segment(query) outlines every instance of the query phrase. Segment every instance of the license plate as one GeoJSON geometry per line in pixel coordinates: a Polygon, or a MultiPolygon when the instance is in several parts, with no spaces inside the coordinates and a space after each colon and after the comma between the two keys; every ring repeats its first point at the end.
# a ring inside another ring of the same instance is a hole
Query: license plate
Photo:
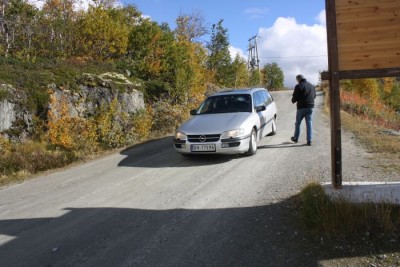
{"type": "Polygon", "coordinates": [[[194,152],[215,152],[216,150],[216,145],[214,144],[201,144],[196,145],[191,145],[191,151],[194,152]]]}

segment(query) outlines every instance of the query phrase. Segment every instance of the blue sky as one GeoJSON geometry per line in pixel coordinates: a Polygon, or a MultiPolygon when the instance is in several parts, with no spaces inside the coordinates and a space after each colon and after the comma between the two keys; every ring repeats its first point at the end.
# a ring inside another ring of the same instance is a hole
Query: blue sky
{"type": "MultiPolygon", "coordinates": [[[[277,62],[285,72],[285,84],[290,87],[295,84],[294,76],[299,73],[306,75],[312,83],[318,83],[318,71],[327,68],[326,33],[324,17],[325,0],[303,0],[299,1],[287,0],[207,0],[124,0],[122,4],[134,4],[145,15],[149,16],[152,20],[160,23],[167,22],[171,28],[175,28],[175,20],[180,13],[189,14],[194,10],[199,10],[204,16],[209,27],[220,20],[224,19],[223,27],[228,28],[232,54],[240,53],[243,57],[247,59],[248,38],[256,34],[260,36],[258,42],[261,65],[273,62],[277,62]]],[[[209,41],[206,36],[204,41],[209,41]]]]}

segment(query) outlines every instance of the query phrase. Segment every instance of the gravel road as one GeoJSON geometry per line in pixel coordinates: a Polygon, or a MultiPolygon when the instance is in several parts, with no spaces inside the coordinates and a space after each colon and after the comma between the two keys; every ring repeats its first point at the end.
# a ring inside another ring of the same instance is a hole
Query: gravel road
{"type": "MultiPolygon", "coordinates": [[[[138,145],[130,149],[22,183],[0,189],[0,266],[322,266],[336,266],[343,258],[364,256],[367,252],[363,251],[342,250],[324,246],[324,241],[305,233],[291,215],[297,212],[291,200],[309,181],[330,181],[330,143],[328,118],[323,112],[323,95],[318,95],[314,118],[314,141],[312,147],[305,146],[305,127],[297,145],[290,142],[294,127],[295,106],[290,103],[290,92],[278,92],[273,94],[278,106],[278,132],[276,136],[268,137],[259,143],[259,150],[255,156],[203,156],[186,158],[174,152],[172,145],[172,136],[138,145]]],[[[344,133],[343,141],[344,153],[344,180],[374,180],[375,170],[367,167],[370,161],[370,155],[358,145],[349,133],[344,133]]],[[[397,174],[389,174],[379,180],[395,180],[397,174]]]]}

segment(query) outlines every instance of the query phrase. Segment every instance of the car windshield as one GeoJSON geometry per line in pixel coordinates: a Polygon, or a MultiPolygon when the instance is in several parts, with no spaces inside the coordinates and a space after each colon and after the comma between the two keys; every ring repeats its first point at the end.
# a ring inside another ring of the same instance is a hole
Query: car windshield
{"type": "Polygon", "coordinates": [[[196,114],[207,114],[224,113],[247,112],[251,112],[251,96],[248,94],[239,95],[241,94],[235,94],[231,95],[225,95],[213,96],[206,99],[200,107],[196,114]]]}

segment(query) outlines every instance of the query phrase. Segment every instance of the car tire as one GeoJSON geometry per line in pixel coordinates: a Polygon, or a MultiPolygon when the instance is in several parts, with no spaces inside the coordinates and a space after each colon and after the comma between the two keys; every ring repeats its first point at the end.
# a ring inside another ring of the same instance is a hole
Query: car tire
{"type": "Polygon", "coordinates": [[[246,153],[247,156],[251,156],[256,154],[257,150],[257,133],[255,129],[253,128],[251,133],[250,136],[249,149],[246,153]]]}
{"type": "Polygon", "coordinates": [[[277,121],[275,116],[274,119],[272,121],[272,126],[271,133],[268,134],[268,136],[272,136],[276,135],[277,131],[277,123],[276,123],[277,121]]]}

